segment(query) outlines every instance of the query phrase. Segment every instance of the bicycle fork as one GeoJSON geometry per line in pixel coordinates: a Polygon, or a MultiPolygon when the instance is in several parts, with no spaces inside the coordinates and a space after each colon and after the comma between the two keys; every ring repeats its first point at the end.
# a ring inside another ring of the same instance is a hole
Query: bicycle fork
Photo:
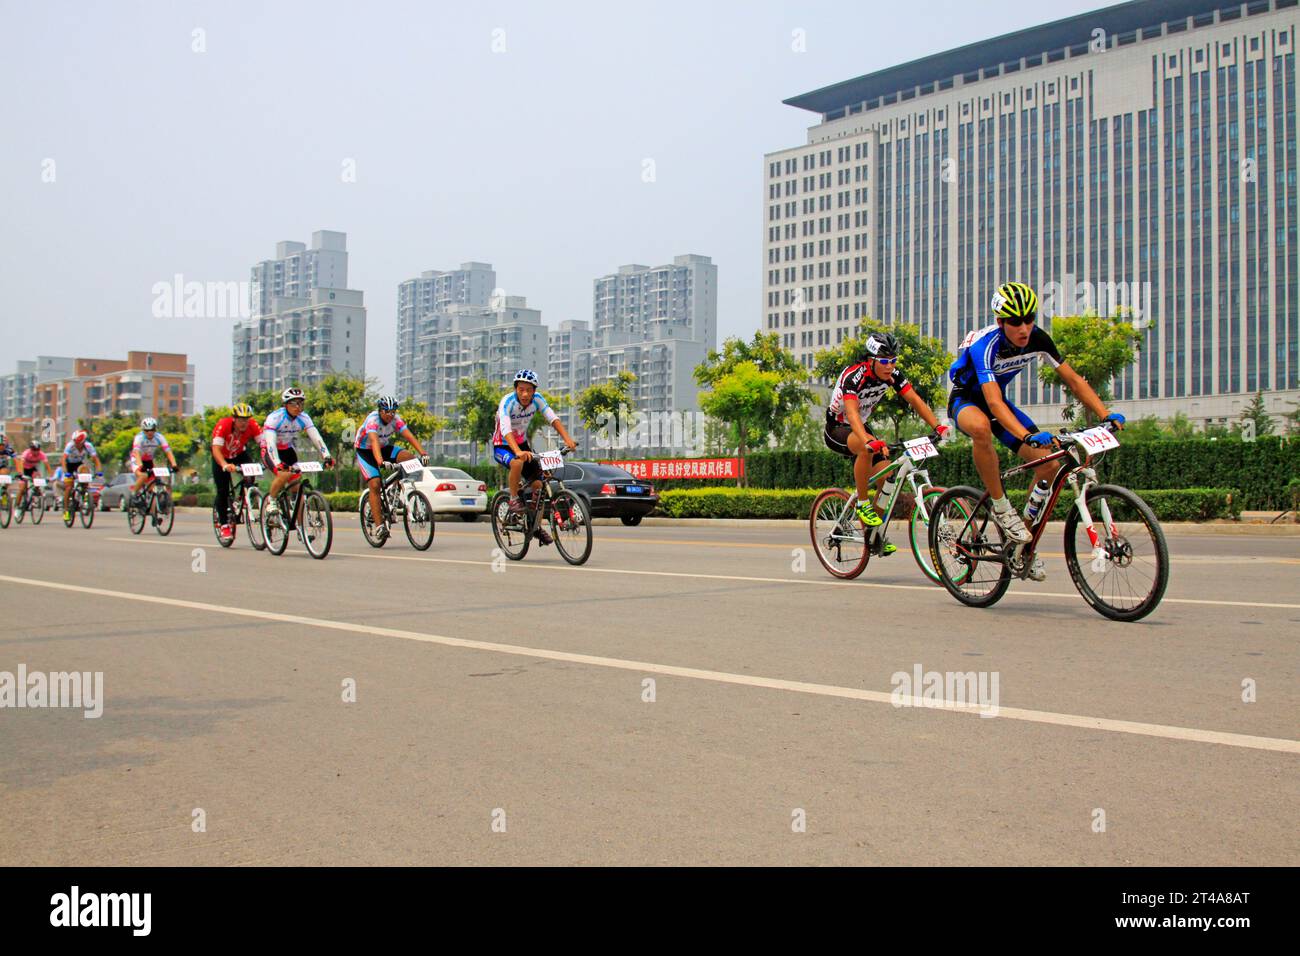
{"type": "MultiPolygon", "coordinates": [[[[1076,495],[1075,504],[1093,550],[1093,570],[1101,574],[1105,569],[1106,563],[1115,560],[1110,548],[1103,546],[1086,502],[1088,492],[1098,484],[1095,470],[1091,468],[1080,468],[1066,479],[1076,495]]],[[[1119,538],[1118,528],[1114,520],[1107,500],[1103,497],[1099,502],[1103,529],[1107,534],[1107,543],[1116,542],[1119,538]]]]}

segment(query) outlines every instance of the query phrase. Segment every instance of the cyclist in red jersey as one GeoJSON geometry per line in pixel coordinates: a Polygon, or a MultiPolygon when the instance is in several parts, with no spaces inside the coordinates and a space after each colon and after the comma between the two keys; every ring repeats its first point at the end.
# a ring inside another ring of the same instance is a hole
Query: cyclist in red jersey
{"type": "Polygon", "coordinates": [[[249,405],[241,403],[233,407],[231,416],[220,419],[213,431],[211,447],[213,461],[212,473],[216,491],[215,503],[218,509],[221,537],[228,539],[233,537],[234,531],[229,522],[229,511],[231,491],[231,475],[240,472],[240,465],[255,462],[255,458],[249,454],[249,446],[259,444],[262,428],[253,417],[253,411],[249,405]]]}

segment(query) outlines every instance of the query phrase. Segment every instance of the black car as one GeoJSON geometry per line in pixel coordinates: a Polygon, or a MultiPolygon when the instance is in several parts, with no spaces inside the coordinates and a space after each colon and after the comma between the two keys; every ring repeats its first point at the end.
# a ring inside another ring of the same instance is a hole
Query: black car
{"type": "Polygon", "coordinates": [[[649,482],[639,480],[621,468],[600,463],[569,460],[555,476],[564,482],[565,487],[583,497],[590,504],[591,517],[619,517],[624,525],[633,526],[639,524],[642,518],[654,510],[659,499],[649,482]]]}

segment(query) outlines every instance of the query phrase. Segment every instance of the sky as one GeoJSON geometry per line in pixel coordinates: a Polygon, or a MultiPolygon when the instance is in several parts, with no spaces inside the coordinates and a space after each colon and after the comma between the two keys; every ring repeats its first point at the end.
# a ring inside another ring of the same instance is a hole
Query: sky
{"type": "Polygon", "coordinates": [[[1094,2],[1002,0],[897,4],[763,0],[443,2],[23,2],[0,2],[0,285],[5,298],[0,375],[38,354],[123,358],[128,348],[188,353],[196,368],[196,406],[229,402],[232,317],[156,317],[157,283],[248,281],[250,265],[273,256],[277,240],[307,241],[320,228],[347,233],[350,288],[363,290],[368,313],[367,374],[394,383],[397,284],[428,269],[450,269],[470,260],[492,263],[505,293],[525,296],[547,324],[591,317],[592,281],[626,263],[660,265],[685,252],[711,256],[719,269],[719,337],[752,335],[761,321],[764,153],[800,145],[819,116],[781,104],[785,98],[927,55],[1104,6],[1094,2]]]}

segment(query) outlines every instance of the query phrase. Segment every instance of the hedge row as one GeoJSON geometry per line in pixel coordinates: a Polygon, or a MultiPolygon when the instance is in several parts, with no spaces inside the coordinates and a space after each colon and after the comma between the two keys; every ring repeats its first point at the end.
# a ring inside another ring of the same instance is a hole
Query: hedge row
{"type": "MultiPolygon", "coordinates": [[[[658,513],[674,518],[757,518],[806,519],[820,489],[778,490],[774,489],[700,488],[667,490],[660,495],[658,513]]],[[[1160,521],[1198,521],[1237,517],[1242,510],[1240,493],[1232,489],[1212,488],[1141,491],[1137,492],[1151,507],[1160,521]]],[[[1074,494],[1066,489],[1058,501],[1054,514],[1055,519],[1063,520],[1074,501],[1074,494]]],[[[1022,509],[1027,491],[1011,491],[1008,496],[1017,507],[1022,509]]],[[[1120,513],[1113,515],[1120,520],[1131,520],[1134,515],[1120,513]]],[[[896,518],[905,518],[911,509],[906,507],[896,518]]]]}

